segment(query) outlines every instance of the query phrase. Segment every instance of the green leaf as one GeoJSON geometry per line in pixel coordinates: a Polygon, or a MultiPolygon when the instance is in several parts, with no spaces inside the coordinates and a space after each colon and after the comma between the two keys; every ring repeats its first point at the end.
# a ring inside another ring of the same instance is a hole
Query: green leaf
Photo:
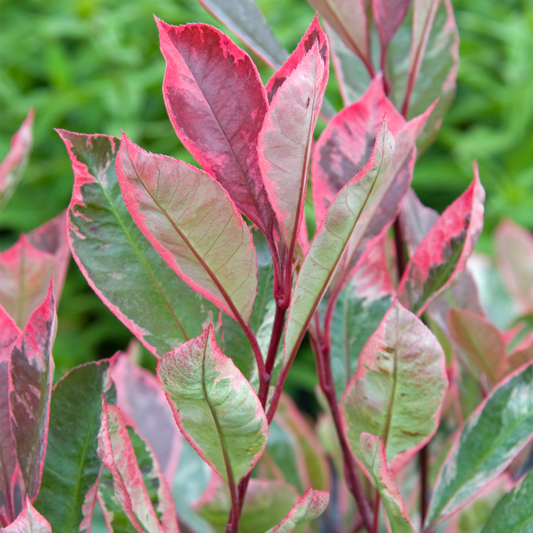
{"type": "Polygon", "coordinates": [[[106,397],[107,402],[115,404],[115,390],[109,376],[110,360],[104,360],[97,363],[90,363],[74,368],[57,383],[52,390],[48,443],[40,491],[35,506],[46,518],[54,530],[73,533],[77,532],[90,531],[92,516],[101,467],[101,461],[97,455],[98,437],[101,422],[102,394],[106,397]]]}
{"type": "Polygon", "coordinates": [[[501,473],[533,436],[533,363],[516,372],[499,385],[468,419],[440,472],[428,513],[427,524],[436,524],[462,507],[486,485],[501,473]]]}
{"type": "Polygon", "coordinates": [[[357,372],[350,383],[342,399],[342,409],[348,442],[354,454],[360,459],[360,440],[363,432],[382,436],[391,470],[396,471],[419,449],[429,440],[436,430],[440,417],[440,410],[448,382],[446,373],[444,352],[433,334],[419,319],[396,301],[362,351],[357,372]]]}
{"type": "Polygon", "coordinates": [[[253,467],[262,453],[268,437],[268,426],[265,413],[254,390],[232,361],[221,352],[216,343],[213,329],[210,324],[201,335],[162,357],[158,366],[158,376],[174,413],[175,418],[183,434],[200,455],[228,482],[233,498],[238,483],[253,467]]]}
{"type": "Polygon", "coordinates": [[[69,152],[75,176],[73,196],[69,209],[69,236],[72,253],[81,270],[96,293],[111,310],[153,354],[160,356],[200,333],[202,322],[215,317],[216,307],[196,293],[169,268],[136,226],[126,208],[117,179],[114,164],[120,141],[116,138],[102,135],[82,135],[61,130],[59,133],[69,152]]]}
{"type": "Polygon", "coordinates": [[[406,510],[405,504],[395,484],[388,467],[385,452],[385,446],[381,437],[377,437],[368,433],[362,433],[360,440],[359,456],[362,463],[369,473],[373,483],[379,493],[387,513],[391,528],[392,533],[414,533],[414,529],[406,510]]]}

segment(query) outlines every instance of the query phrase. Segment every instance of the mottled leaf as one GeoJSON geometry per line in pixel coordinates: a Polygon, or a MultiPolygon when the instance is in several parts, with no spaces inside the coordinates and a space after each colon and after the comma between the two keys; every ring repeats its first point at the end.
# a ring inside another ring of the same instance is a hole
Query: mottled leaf
{"type": "Polygon", "coordinates": [[[530,232],[509,220],[504,220],[498,227],[495,234],[495,241],[498,260],[498,265],[501,270],[504,283],[520,307],[520,311],[524,314],[533,312],[533,237],[530,232]]]}
{"type": "Polygon", "coordinates": [[[166,64],[163,92],[168,113],[177,135],[187,149],[209,174],[213,175],[221,184],[241,211],[269,237],[275,218],[262,181],[257,154],[257,140],[267,108],[266,94],[257,70],[250,57],[219,30],[204,24],[188,24],[184,26],[171,26],[157,19],[160,34],[161,48],[166,64]]]}
{"type": "Polygon", "coordinates": [[[507,366],[507,357],[504,339],[500,331],[491,322],[484,318],[467,311],[456,309],[451,309],[449,321],[451,334],[460,347],[464,349],[479,370],[487,376],[492,384],[497,383],[504,374],[507,366]]]}
{"type": "Polygon", "coordinates": [[[254,390],[230,359],[223,354],[217,346],[213,329],[210,324],[201,335],[164,356],[158,364],[158,377],[166,393],[177,423],[182,433],[204,459],[209,464],[228,482],[232,492],[240,480],[251,470],[263,451],[268,437],[268,427],[264,411],[254,390]]]}
{"type": "Polygon", "coordinates": [[[9,315],[0,304],[0,526],[6,526],[16,519],[14,486],[15,482],[15,473],[17,469],[17,456],[10,424],[11,412],[9,401],[9,369],[12,350],[21,332],[9,315]]]}
{"type": "Polygon", "coordinates": [[[66,213],[62,214],[25,235],[21,235],[17,243],[0,254],[0,303],[11,316],[20,328],[24,327],[30,315],[46,296],[52,276],[54,277],[54,294],[56,302],[59,301],[70,258],[66,229],[66,213]]]}
{"type": "Polygon", "coordinates": [[[35,506],[47,519],[55,530],[72,533],[90,531],[101,467],[101,462],[97,454],[98,438],[101,423],[102,393],[106,396],[108,402],[115,403],[115,391],[109,376],[110,360],[94,362],[77,367],[64,376],[52,389],[48,443],[41,486],[35,506]]]}
{"type": "Polygon", "coordinates": [[[342,400],[343,423],[349,444],[355,456],[359,459],[361,434],[365,432],[382,436],[391,470],[397,471],[431,438],[438,426],[444,394],[448,384],[444,353],[436,338],[420,320],[396,301],[386,315],[361,352],[357,371],[348,386],[342,400]]]}
{"type": "Polygon", "coordinates": [[[434,298],[448,286],[455,281],[465,268],[466,261],[472,252],[482,228],[483,220],[483,203],[485,195],[475,165],[474,170],[475,178],[472,184],[465,193],[449,206],[420,243],[406,268],[398,289],[398,297],[401,303],[419,316],[434,298]]]}
{"type": "Polygon", "coordinates": [[[377,437],[368,433],[363,433],[360,437],[360,441],[359,456],[380,496],[386,510],[392,533],[414,533],[414,529],[406,510],[405,504],[398,490],[390,472],[387,462],[384,443],[382,437],[377,437]]]}
{"type": "Polygon", "coordinates": [[[310,486],[300,499],[291,509],[286,517],[274,528],[268,531],[274,533],[291,533],[297,525],[301,524],[319,517],[325,510],[329,502],[329,493],[324,491],[314,490],[310,486]]]}
{"type": "Polygon", "coordinates": [[[11,408],[11,424],[19,465],[27,496],[34,501],[39,490],[47,444],[51,393],[54,370],[54,362],[52,356],[52,347],[55,336],[57,323],[53,290],[53,283],[50,283],[48,293],[42,304],[36,308],[14,346],[12,352],[10,366],[10,390],[9,397],[11,408]]]}
{"type": "Polygon", "coordinates": [[[496,388],[491,393],[469,418],[462,429],[441,470],[434,491],[427,517],[427,524],[435,524],[460,509],[486,485],[500,474],[533,436],[533,363],[515,372],[496,388]]]}
{"type": "Polygon", "coordinates": [[[0,209],[2,209],[11,197],[23,173],[28,161],[33,139],[32,130],[34,115],[33,108],[29,110],[27,115],[21,126],[12,138],[10,150],[6,156],[0,163],[0,209]]]}
{"type": "Polygon", "coordinates": [[[232,31],[269,65],[274,69],[279,68],[286,60],[289,54],[273,34],[262,12],[254,0],[199,0],[202,5],[221,22],[232,31]]]}
{"type": "Polygon", "coordinates": [[[102,135],[82,135],[61,130],[59,133],[69,152],[75,176],[73,195],[69,208],[69,242],[74,258],[93,290],[111,310],[143,344],[152,354],[160,356],[200,333],[202,329],[201,324],[208,319],[214,320],[215,306],[200,297],[168,267],[150,243],[145,239],[127,211],[117,179],[114,164],[119,145],[119,139],[102,135]],[[147,307],[152,312],[146,313],[147,307]]]}
{"type": "Polygon", "coordinates": [[[28,497],[27,497],[23,508],[15,521],[5,528],[1,529],[3,533],[52,533],[52,528],[45,518],[34,509],[28,497]]]}
{"type": "Polygon", "coordinates": [[[226,192],[219,183],[206,173],[186,163],[164,156],[146,152],[125,137],[117,158],[117,174],[126,205],[137,225],[170,267],[195,290],[240,322],[249,323],[257,288],[257,261],[250,232],[226,192]]]}
{"type": "Polygon", "coordinates": [[[131,361],[127,354],[121,353],[112,366],[111,375],[116,387],[117,403],[128,425],[132,426],[153,449],[161,469],[165,475],[168,482],[172,482],[179,461],[182,438],[174,421],[173,415],[164,393],[154,375],[131,361]]]}
{"type": "Polygon", "coordinates": [[[294,249],[302,218],[313,132],[319,112],[327,82],[329,62],[323,60],[315,43],[277,90],[266,115],[259,138],[259,162],[268,195],[280,226],[281,233],[287,245],[290,258],[294,249]]]}

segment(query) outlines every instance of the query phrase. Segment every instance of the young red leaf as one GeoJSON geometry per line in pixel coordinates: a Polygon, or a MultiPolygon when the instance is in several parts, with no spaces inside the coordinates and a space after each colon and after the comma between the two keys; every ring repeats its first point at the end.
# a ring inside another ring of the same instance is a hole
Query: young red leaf
{"type": "Polygon", "coordinates": [[[278,69],[270,79],[266,86],[266,90],[268,102],[271,102],[277,91],[296,68],[313,47],[316,43],[324,66],[322,80],[320,80],[324,86],[324,90],[327,83],[329,68],[329,49],[326,36],[322,30],[318,19],[318,15],[315,15],[314,19],[294,51],[278,69]]]}
{"type": "Polygon", "coordinates": [[[296,526],[319,517],[325,510],[329,502],[329,493],[323,491],[315,490],[310,486],[296,504],[291,509],[287,516],[274,528],[267,533],[291,533],[296,526]]]}
{"type": "Polygon", "coordinates": [[[406,16],[411,0],[374,0],[372,3],[372,9],[381,47],[381,54],[385,55],[390,42],[402,23],[406,16]]]}
{"type": "Polygon", "coordinates": [[[30,315],[46,296],[52,275],[54,279],[54,290],[55,302],[59,301],[70,258],[66,229],[66,212],[58,216],[29,233],[21,236],[16,244],[0,254],[0,303],[16,322],[19,327],[24,327],[30,315]]]}
{"type": "Polygon", "coordinates": [[[398,288],[398,297],[401,303],[419,316],[434,298],[448,286],[455,281],[465,268],[466,261],[472,252],[483,225],[483,203],[485,196],[475,165],[474,169],[475,177],[471,186],[452,204],[445,211],[420,244],[408,264],[398,288]]]}
{"type": "Polygon", "coordinates": [[[383,319],[378,328],[368,341],[360,355],[357,372],[350,382],[342,399],[343,424],[348,441],[355,456],[361,460],[359,444],[363,432],[382,436],[391,470],[397,471],[432,437],[438,426],[442,404],[448,383],[444,353],[436,338],[420,320],[396,301],[383,319]]]}
{"type": "Polygon", "coordinates": [[[148,443],[154,451],[159,464],[169,483],[172,482],[179,461],[182,437],[174,421],[173,415],[165,396],[156,378],[152,373],[133,363],[126,354],[120,354],[114,363],[111,372],[111,376],[115,384],[117,392],[117,405],[121,410],[128,424],[134,426],[138,432],[148,443]]]}
{"type": "Polygon", "coordinates": [[[26,497],[25,503],[23,508],[15,521],[5,528],[2,529],[2,533],[52,533],[52,528],[45,518],[34,509],[28,497],[26,497]]]}
{"type": "Polygon", "coordinates": [[[518,370],[497,386],[469,418],[460,432],[441,469],[434,490],[425,525],[435,525],[463,507],[490,482],[500,474],[533,437],[533,363],[518,370]]]}
{"type": "Polygon", "coordinates": [[[488,320],[470,312],[458,309],[452,309],[450,313],[449,322],[451,334],[460,347],[466,351],[478,369],[486,375],[492,384],[496,384],[504,375],[507,365],[507,356],[504,339],[500,331],[488,320]]]}
{"type": "Polygon", "coordinates": [[[20,334],[20,330],[0,304],[0,526],[6,526],[16,519],[15,508],[15,498],[14,491],[15,473],[17,469],[17,457],[10,424],[11,412],[9,401],[9,368],[12,350],[20,334]]]}
{"type": "Polygon", "coordinates": [[[161,49],[166,61],[163,93],[168,113],[177,135],[187,149],[209,174],[213,175],[221,184],[241,211],[269,237],[271,233],[275,218],[262,181],[257,154],[257,140],[267,108],[266,94],[257,70],[250,57],[219,30],[204,24],[188,24],[184,26],[171,26],[156,18],[160,34],[161,49]]]}
{"type": "Polygon", "coordinates": [[[31,315],[22,333],[13,347],[10,364],[10,390],[9,397],[11,408],[11,425],[17,453],[18,462],[25,487],[25,491],[30,500],[34,501],[39,490],[47,443],[51,393],[54,370],[54,362],[52,356],[52,347],[55,336],[57,323],[53,290],[53,283],[51,282],[46,299],[31,315]]]}
{"type": "Polygon", "coordinates": [[[304,199],[307,184],[308,168],[313,133],[323,97],[328,73],[316,43],[302,59],[277,90],[266,116],[259,138],[259,163],[265,182],[265,187],[279,223],[281,232],[289,251],[289,257],[292,257],[303,214],[304,199]]]}
{"type": "Polygon", "coordinates": [[[317,226],[322,221],[333,199],[344,186],[360,171],[370,158],[378,131],[384,115],[386,115],[387,125],[392,134],[396,137],[398,133],[405,125],[406,121],[396,110],[383,91],[382,77],[378,75],[374,79],[365,93],[357,102],[339,112],[328,124],[313,148],[312,178],[313,196],[317,226]]]}
{"type": "Polygon", "coordinates": [[[210,324],[201,335],[167,354],[159,361],[157,373],[173,412],[176,421],[183,435],[203,458],[209,464],[229,483],[233,500],[238,482],[252,469],[264,450],[268,436],[268,426],[265,413],[254,390],[230,359],[223,354],[217,346],[213,328],[210,324]]]}
{"type": "Polygon", "coordinates": [[[496,231],[495,238],[498,259],[498,263],[503,275],[503,281],[511,294],[519,305],[521,313],[526,314],[533,312],[533,237],[530,232],[509,220],[501,222],[496,231]]]}
{"type": "Polygon", "coordinates": [[[190,286],[238,321],[249,323],[257,288],[257,261],[250,231],[222,186],[208,174],[183,162],[164,156],[146,152],[125,137],[117,158],[117,174],[126,205],[137,225],[169,266],[190,286]]]}
{"type": "Polygon", "coordinates": [[[359,455],[363,464],[368,472],[373,483],[378,491],[387,513],[391,528],[392,533],[414,533],[414,528],[407,513],[404,501],[399,492],[393,479],[388,466],[384,443],[382,437],[377,437],[368,433],[363,433],[360,438],[359,455]]]}
{"type": "Polygon", "coordinates": [[[32,130],[34,115],[34,110],[31,108],[21,126],[12,138],[11,143],[10,151],[0,163],[0,209],[4,207],[9,200],[22,175],[28,161],[33,139],[32,130]]]}

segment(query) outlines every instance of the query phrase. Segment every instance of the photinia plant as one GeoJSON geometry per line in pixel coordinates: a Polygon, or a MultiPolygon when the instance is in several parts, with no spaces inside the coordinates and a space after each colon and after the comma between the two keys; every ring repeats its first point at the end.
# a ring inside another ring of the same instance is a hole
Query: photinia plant
{"type": "MultiPolygon", "coordinates": [[[[457,31],[449,1],[311,1],[325,19],[327,36],[316,17],[292,54],[285,54],[253,2],[201,1],[276,70],[265,87],[251,58],[222,32],[205,24],[170,25],[156,18],[166,67],[162,93],[176,134],[202,168],[144,150],[122,133],[122,138],[59,131],[73,165],[74,187],[66,223],[63,215],[32,232],[0,256],[0,372],[0,522],[6,531],[91,531],[103,526],[111,532],[277,533],[295,531],[462,531],[465,520],[476,530],[526,532],[533,521],[531,463],[533,428],[533,330],[526,318],[532,308],[533,236],[507,220],[495,233],[499,269],[518,311],[503,325],[484,315],[490,291],[483,282],[484,259],[471,257],[483,225],[484,193],[475,163],[473,184],[440,215],[422,205],[410,187],[417,154],[429,144],[453,95],[457,65],[457,31]],[[156,377],[136,363],[136,345],[110,359],[75,367],[52,387],[55,308],[69,259],[65,238],[75,260],[97,295],[158,360],[156,377]],[[282,389],[306,334],[315,355],[322,414],[312,425],[282,389]],[[331,56],[346,108],[334,114],[325,96],[331,56]],[[304,216],[309,187],[317,223],[312,240],[304,216]],[[328,124],[316,142],[313,133],[320,114],[328,124]],[[480,517],[473,507],[478,501],[490,510],[480,517]]],[[[16,176],[29,144],[16,141],[1,176],[16,176]]]]}

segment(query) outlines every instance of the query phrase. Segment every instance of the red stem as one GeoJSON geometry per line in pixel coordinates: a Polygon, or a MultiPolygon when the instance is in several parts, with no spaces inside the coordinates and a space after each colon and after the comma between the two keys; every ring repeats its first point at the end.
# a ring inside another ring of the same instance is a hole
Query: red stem
{"type": "Polygon", "coordinates": [[[421,530],[422,530],[426,519],[427,513],[428,503],[427,499],[428,487],[428,448],[429,444],[426,444],[419,452],[420,477],[421,485],[420,503],[421,511],[421,530]]]}
{"type": "Polygon", "coordinates": [[[378,533],[379,531],[379,521],[380,501],[380,496],[378,490],[375,491],[374,510],[374,516],[373,533],[378,533]]]}

